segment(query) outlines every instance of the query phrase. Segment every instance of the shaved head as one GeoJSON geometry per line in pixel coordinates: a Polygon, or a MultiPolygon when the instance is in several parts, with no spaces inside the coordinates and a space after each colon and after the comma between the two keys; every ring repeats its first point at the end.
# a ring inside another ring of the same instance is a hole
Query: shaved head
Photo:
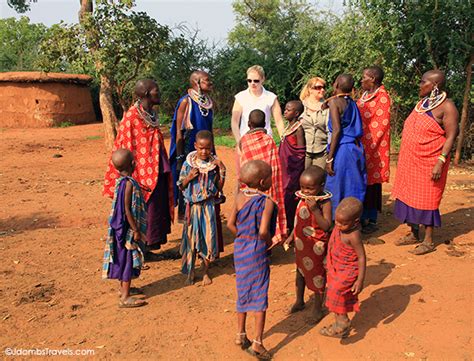
{"type": "Polygon", "coordinates": [[[320,167],[315,165],[311,165],[303,171],[300,177],[300,179],[306,178],[307,179],[311,181],[309,182],[319,185],[324,185],[326,180],[326,172],[320,167]]]}
{"type": "Polygon", "coordinates": [[[288,101],[287,105],[291,105],[300,115],[304,112],[304,107],[303,103],[299,100],[290,100],[292,101],[288,101]]]}
{"type": "Polygon", "coordinates": [[[193,87],[197,85],[197,84],[202,78],[209,77],[209,75],[207,72],[199,70],[192,72],[189,79],[191,87],[193,87]]]}
{"type": "Polygon", "coordinates": [[[265,179],[270,176],[272,172],[271,167],[269,164],[261,160],[252,160],[247,162],[241,167],[240,174],[240,181],[249,187],[256,188],[259,184],[261,180],[265,179]]]}
{"type": "Polygon", "coordinates": [[[423,74],[423,78],[424,78],[434,83],[438,86],[439,89],[444,89],[446,81],[445,73],[443,71],[439,70],[431,70],[429,71],[428,71],[423,74]]]}
{"type": "Polygon", "coordinates": [[[336,81],[339,89],[340,90],[345,93],[350,93],[352,90],[354,86],[354,80],[351,74],[342,74],[337,77],[336,81]]]}
{"type": "Polygon", "coordinates": [[[382,68],[374,65],[365,69],[374,79],[374,83],[377,85],[381,85],[384,77],[384,72],[382,68]]]}
{"type": "Polygon", "coordinates": [[[151,79],[142,79],[137,81],[135,88],[135,95],[139,98],[141,99],[147,97],[151,90],[155,88],[159,88],[155,80],[151,79]]]}
{"type": "Polygon", "coordinates": [[[361,216],[363,209],[363,205],[361,201],[354,197],[347,197],[341,201],[336,209],[336,214],[340,215],[343,219],[348,220],[355,220],[361,216]]]}
{"type": "Polygon", "coordinates": [[[264,128],[266,124],[265,114],[262,110],[258,109],[255,109],[250,112],[249,117],[248,124],[250,129],[259,128],[264,128]]]}
{"type": "Polygon", "coordinates": [[[132,163],[134,159],[133,154],[130,150],[121,148],[112,153],[112,155],[111,159],[114,166],[119,172],[121,172],[125,170],[130,170],[132,167],[132,163]]]}

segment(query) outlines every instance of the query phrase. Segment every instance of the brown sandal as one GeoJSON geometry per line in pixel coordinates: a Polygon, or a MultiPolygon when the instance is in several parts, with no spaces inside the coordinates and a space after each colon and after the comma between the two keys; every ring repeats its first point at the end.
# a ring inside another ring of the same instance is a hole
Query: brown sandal
{"type": "Polygon", "coordinates": [[[327,337],[340,338],[340,339],[345,338],[349,336],[350,329],[350,325],[344,326],[346,327],[341,327],[334,323],[327,327],[325,326],[318,332],[322,335],[327,337]]]}
{"type": "Polygon", "coordinates": [[[409,233],[403,237],[395,241],[394,244],[397,246],[412,245],[422,242],[410,232],[411,233],[409,233]]]}
{"type": "Polygon", "coordinates": [[[246,333],[244,332],[242,333],[237,333],[236,335],[235,344],[241,348],[243,350],[244,350],[251,346],[251,341],[246,337],[246,333]]]}
{"type": "Polygon", "coordinates": [[[423,242],[415,247],[413,250],[409,250],[409,252],[415,255],[422,255],[430,253],[436,250],[435,249],[434,243],[427,243],[423,242]]]}
{"type": "MultiPolygon", "coordinates": [[[[261,352],[255,351],[252,347],[252,343],[246,350],[249,354],[255,357],[259,360],[271,360],[272,358],[272,356],[268,350],[264,349],[265,350],[261,352]]],[[[253,340],[252,342],[257,344],[262,345],[262,343],[256,340],[253,340]]]]}
{"type": "Polygon", "coordinates": [[[147,302],[141,299],[139,299],[132,297],[128,297],[128,298],[124,300],[120,300],[119,304],[119,308],[135,308],[143,306],[147,304],[147,302]]]}

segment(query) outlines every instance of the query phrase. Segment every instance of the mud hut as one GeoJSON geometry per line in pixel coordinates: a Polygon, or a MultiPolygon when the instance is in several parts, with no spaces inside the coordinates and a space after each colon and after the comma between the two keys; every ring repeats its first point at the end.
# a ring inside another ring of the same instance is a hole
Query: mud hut
{"type": "Polygon", "coordinates": [[[75,74],[33,72],[5,72],[0,74],[0,127],[47,127],[58,126],[66,122],[77,124],[85,124],[95,122],[96,117],[93,107],[92,98],[88,84],[93,80],[89,75],[75,74]]]}

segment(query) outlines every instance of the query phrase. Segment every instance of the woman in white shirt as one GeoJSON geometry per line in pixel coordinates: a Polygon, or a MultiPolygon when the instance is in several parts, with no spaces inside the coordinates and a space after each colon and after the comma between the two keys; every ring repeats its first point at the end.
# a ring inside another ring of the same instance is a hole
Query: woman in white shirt
{"type": "Polygon", "coordinates": [[[232,111],[232,116],[231,125],[233,134],[238,144],[241,137],[249,130],[248,125],[248,117],[251,111],[255,109],[260,109],[265,113],[266,119],[266,123],[265,128],[268,134],[272,136],[271,120],[271,116],[273,116],[279,135],[283,134],[284,126],[281,108],[276,95],[271,92],[266,90],[263,86],[265,79],[265,74],[263,68],[257,64],[247,69],[247,78],[248,88],[240,92],[236,95],[232,111]]]}

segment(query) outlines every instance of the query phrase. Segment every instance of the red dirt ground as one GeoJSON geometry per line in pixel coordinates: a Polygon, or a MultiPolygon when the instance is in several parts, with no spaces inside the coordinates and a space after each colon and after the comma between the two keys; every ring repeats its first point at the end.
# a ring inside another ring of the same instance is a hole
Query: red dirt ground
{"type": "MultiPolygon", "coordinates": [[[[96,359],[225,360],[253,360],[233,344],[236,330],[235,300],[236,296],[232,254],[232,237],[226,229],[226,248],[223,256],[211,270],[215,282],[210,286],[183,286],[184,276],[179,273],[180,260],[155,260],[134,284],[144,288],[149,305],[136,309],[118,309],[117,282],[100,280],[106,223],[111,201],[101,196],[101,185],[108,155],[104,148],[101,124],[59,129],[5,129],[0,132],[2,206],[0,212],[1,281],[0,286],[0,348],[94,349],[96,359]]],[[[329,339],[319,335],[318,330],[333,320],[329,315],[317,326],[309,325],[310,308],[289,317],[286,312],[294,300],[294,274],[293,254],[280,248],[273,253],[265,345],[275,356],[275,360],[330,360],[341,359],[364,360],[471,360],[473,356],[472,338],[473,272],[472,262],[474,249],[473,212],[474,173],[471,167],[451,169],[441,210],[444,227],[434,234],[442,242],[434,253],[418,257],[407,252],[410,247],[395,247],[393,241],[406,233],[407,227],[399,224],[391,217],[390,185],[384,185],[385,208],[380,220],[382,228],[374,235],[386,243],[367,245],[368,267],[365,288],[361,294],[361,312],[354,317],[352,335],[345,340],[329,339]]],[[[218,154],[228,166],[227,202],[223,207],[223,214],[229,214],[235,187],[234,153],[232,149],[218,147],[218,154]]],[[[175,225],[164,250],[176,250],[180,240],[181,225],[175,225]]],[[[253,317],[249,317],[249,335],[253,333],[253,317]]]]}

